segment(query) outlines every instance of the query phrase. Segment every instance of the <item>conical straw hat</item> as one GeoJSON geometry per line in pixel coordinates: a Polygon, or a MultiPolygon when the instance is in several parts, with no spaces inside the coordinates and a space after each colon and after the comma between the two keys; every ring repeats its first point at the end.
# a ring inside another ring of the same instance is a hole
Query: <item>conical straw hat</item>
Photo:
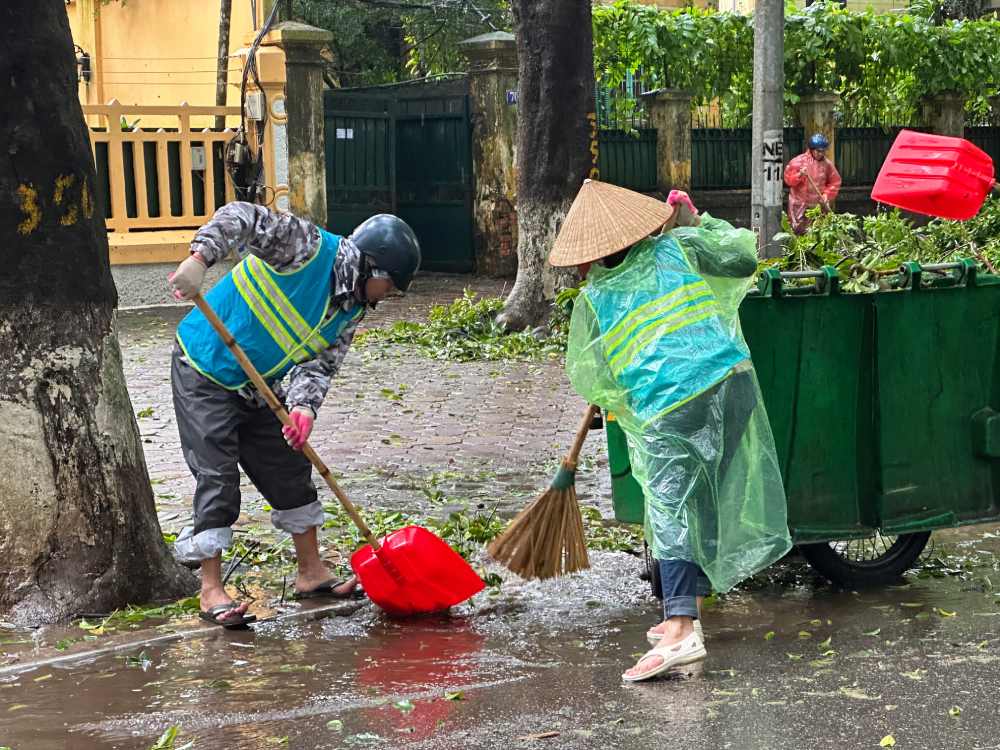
{"type": "Polygon", "coordinates": [[[549,264],[559,267],[571,266],[591,262],[623,250],[661,228],[672,217],[673,209],[664,202],[624,188],[588,178],[580,189],[563,223],[549,256],[549,264]]]}

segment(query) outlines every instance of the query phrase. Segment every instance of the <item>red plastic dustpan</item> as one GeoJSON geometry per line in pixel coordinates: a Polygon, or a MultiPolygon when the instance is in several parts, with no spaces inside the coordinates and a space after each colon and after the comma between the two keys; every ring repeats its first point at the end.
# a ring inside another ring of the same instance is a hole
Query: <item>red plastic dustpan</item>
{"type": "Polygon", "coordinates": [[[371,600],[390,615],[405,616],[441,611],[464,601],[483,589],[485,584],[464,559],[441,539],[426,529],[416,526],[408,526],[386,536],[377,548],[369,544],[356,551],[351,558],[351,566],[371,600]]]}
{"type": "Polygon", "coordinates": [[[917,213],[955,220],[965,220],[974,216],[980,209],[987,195],[996,183],[993,162],[990,156],[970,142],[960,138],[902,130],[895,140],[875,182],[871,196],[873,200],[917,213]]]}

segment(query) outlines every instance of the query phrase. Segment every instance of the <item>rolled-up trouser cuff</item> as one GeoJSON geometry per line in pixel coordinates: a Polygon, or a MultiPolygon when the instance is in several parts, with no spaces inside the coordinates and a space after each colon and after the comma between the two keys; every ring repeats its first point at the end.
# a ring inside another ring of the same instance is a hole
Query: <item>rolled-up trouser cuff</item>
{"type": "Polygon", "coordinates": [[[321,526],[324,522],[324,513],[322,504],[318,500],[303,506],[287,510],[271,509],[271,523],[278,529],[291,534],[301,534],[314,527],[321,526]]]}
{"type": "Polygon", "coordinates": [[[696,597],[692,596],[676,596],[663,599],[663,604],[665,619],[669,619],[672,617],[688,617],[694,619],[698,619],[698,613],[696,601],[696,597]]]}
{"type": "Polygon", "coordinates": [[[198,562],[216,557],[231,546],[233,538],[232,529],[227,527],[207,529],[196,534],[193,533],[193,527],[185,527],[174,542],[174,555],[180,562],[198,562]]]}

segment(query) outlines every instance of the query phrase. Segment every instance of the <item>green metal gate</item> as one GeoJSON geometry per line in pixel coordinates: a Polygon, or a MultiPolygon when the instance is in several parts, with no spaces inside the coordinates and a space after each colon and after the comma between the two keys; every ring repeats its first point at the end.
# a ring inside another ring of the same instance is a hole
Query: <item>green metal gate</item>
{"type": "Polygon", "coordinates": [[[473,192],[468,95],[446,95],[413,97],[385,96],[343,91],[327,91],[324,99],[328,221],[330,231],[346,235],[365,219],[376,213],[396,213],[413,227],[421,243],[424,270],[465,273],[474,269],[472,202],[473,192]]]}

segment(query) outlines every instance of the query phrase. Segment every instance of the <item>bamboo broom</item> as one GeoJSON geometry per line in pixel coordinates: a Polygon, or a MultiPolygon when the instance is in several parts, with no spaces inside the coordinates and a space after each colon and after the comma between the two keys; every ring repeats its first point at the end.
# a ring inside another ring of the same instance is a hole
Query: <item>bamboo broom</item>
{"type": "Polygon", "coordinates": [[[589,568],[583,523],[577,500],[575,485],[575,474],[580,451],[597,411],[597,406],[589,406],[580,424],[574,443],[549,487],[513,519],[504,532],[490,543],[487,550],[499,562],[513,572],[526,579],[545,579],[589,568]]]}

